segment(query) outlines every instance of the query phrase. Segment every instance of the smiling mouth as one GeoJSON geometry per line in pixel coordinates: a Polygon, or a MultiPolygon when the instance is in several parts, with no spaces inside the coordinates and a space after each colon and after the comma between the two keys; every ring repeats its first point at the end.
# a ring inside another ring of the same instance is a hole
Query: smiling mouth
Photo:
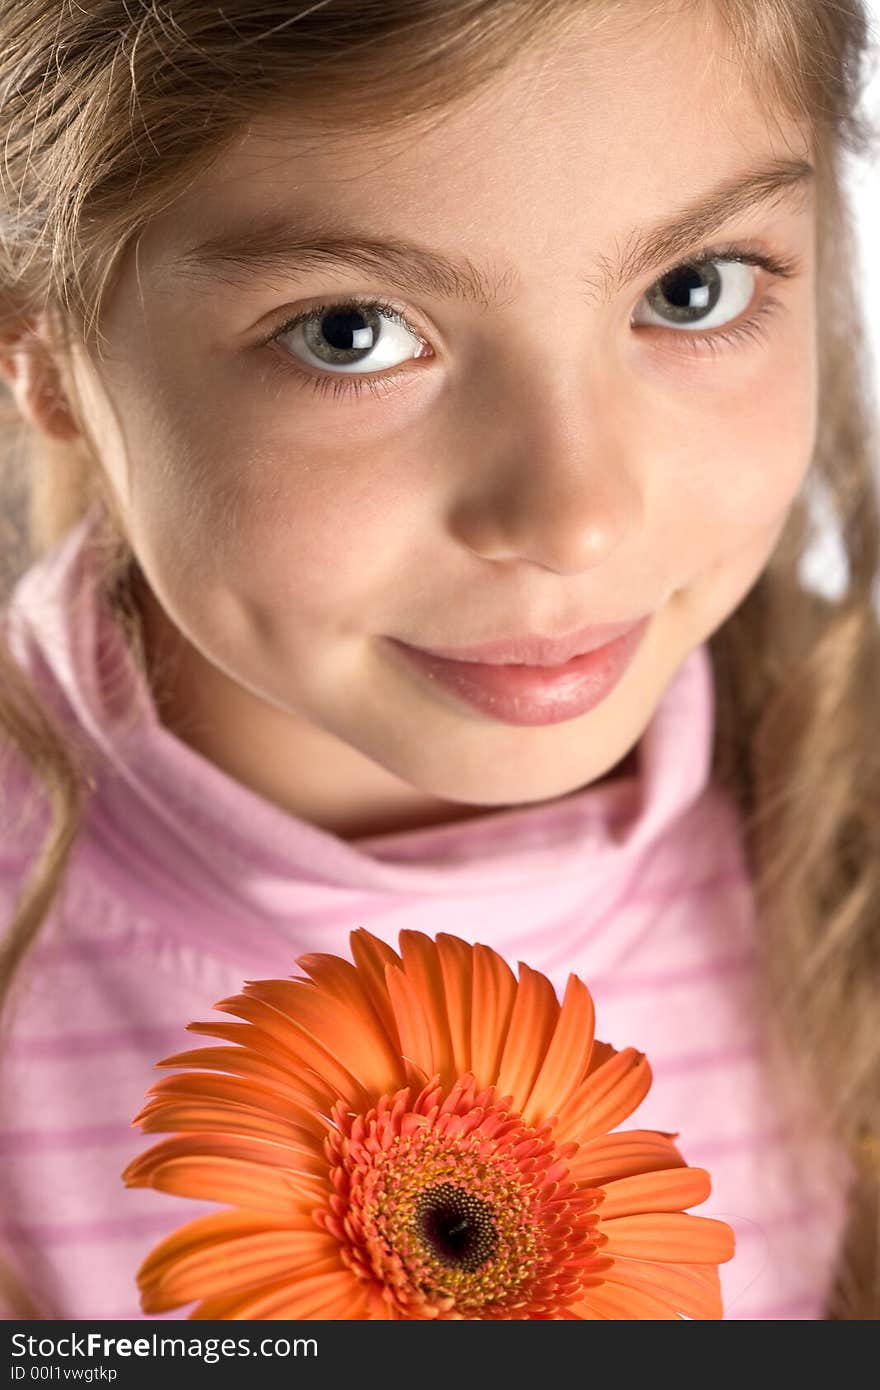
{"type": "Polygon", "coordinates": [[[453,659],[389,638],[385,642],[435,693],[439,688],[462,703],[497,721],[517,725],[549,725],[577,717],[598,705],[620,681],[642,642],[651,620],[650,615],[611,641],[564,662],[551,665],[453,659]]]}

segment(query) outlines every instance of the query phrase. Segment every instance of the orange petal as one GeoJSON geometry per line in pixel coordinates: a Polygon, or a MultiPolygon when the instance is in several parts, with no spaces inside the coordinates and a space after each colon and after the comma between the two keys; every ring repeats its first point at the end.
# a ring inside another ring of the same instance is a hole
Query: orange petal
{"type": "Polygon", "coordinates": [[[177,1052],[155,1066],[185,1066],[196,1072],[222,1072],[248,1079],[270,1081],[272,1091],[290,1104],[301,1122],[305,1123],[304,1112],[311,1112],[311,1129],[318,1135],[326,1132],[316,1114],[333,1102],[335,1095],[313,1077],[293,1080],[291,1072],[283,1070],[275,1063],[245,1047],[199,1047],[186,1052],[177,1052]]]}
{"type": "Polygon", "coordinates": [[[602,1136],[586,1141],[569,1162],[569,1176],[587,1187],[598,1187],[631,1175],[685,1166],[685,1160],[669,1137],[662,1133],[644,1130],[631,1130],[602,1136]]]}
{"type": "Polygon", "coordinates": [[[200,1155],[239,1159],[272,1167],[288,1168],[292,1171],[324,1175],[327,1170],[327,1159],[314,1145],[310,1139],[306,1145],[293,1138],[281,1140],[232,1135],[228,1132],[221,1134],[202,1132],[180,1135],[161,1141],[132,1160],[122,1176],[134,1178],[149,1170],[153,1162],[162,1161],[169,1157],[200,1155]]]}
{"type": "MultiPolygon", "coordinates": [[[[214,1007],[247,1020],[257,1030],[275,1043],[290,1069],[295,1079],[310,1070],[314,1071],[341,1097],[353,1108],[358,1109],[366,1102],[367,1096],[361,1084],[324,1044],[281,1009],[252,993],[236,995],[217,1002],[214,1007]]],[[[298,988],[304,989],[313,988],[304,981],[298,988]]],[[[251,1044],[258,1049],[261,1045],[261,1041],[257,1039],[251,1044]]],[[[273,983],[294,985],[293,981],[273,983]]],[[[252,986],[267,982],[247,982],[252,986]]]]}
{"type": "Polygon", "coordinates": [[[416,986],[401,969],[389,965],[387,969],[386,982],[401,1043],[401,1055],[416,1073],[408,1078],[418,1084],[434,1075],[434,1058],[431,1031],[422,998],[416,986]]]}
{"type": "Polygon", "coordinates": [[[649,1214],[624,1216],[601,1222],[601,1231],[609,1239],[602,1247],[602,1255],[622,1256],[649,1261],[718,1264],[730,1259],[734,1252],[734,1235],[728,1224],[715,1219],[687,1214],[671,1213],[649,1214]]]}
{"type": "Polygon", "coordinates": [[[594,1039],[589,1064],[586,1075],[589,1076],[607,1061],[617,1054],[618,1049],[607,1043],[594,1039]]]}
{"type": "Polygon", "coordinates": [[[248,999],[257,999],[277,1010],[290,1034],[279,1039],[298,1054],[307,1046],[310,1051],[316,1042],[343,1072],[356,1080],[371,1097],[398,1088],[404,1079],[399,1057],[386,1032],[379,1024],[372,1006],[363,994],[359,1010],[350,1010],[343,1001],[328,994],[310,982],[287,979],[253,981],[246,983],[244,991],[248,999]]]}
{"type": "Polygon", "coordinates": [[[477,1083],[480,1088],[496,1083],[517,993],[517,981],[506,961],[490,948],[477,943],[473,949],[471,1040],[472,1069],[477,1083]]]}
{"type": "Polygon", "coordinates": [[[402,964],[400,957],[389,945],[362,928],[356,928],[350,934],[350,948],[363,988],[370,999],[377,1014],[385,1020],[388,1032],[396,1051],[400,1052],[399,1039],[396,1033],[396,1025],[385,978],[385,967],[389,965],[400,968],[402,964]]]}
{"type": "Polygon", "coordinates": [[[552,985],[546,977],[521,962],[519,983],[497,1081],[499,1092],[504,1096],[511,1095],[514,1110],[522,1110],[543,1062],[560,1013],[560,1007],[552,985]]]}
{"type": "MultiPolygon", "coordinates": [[[[214,1070],[271,1081],[275,1085],[290,1084],[289,1069],[251,1050],[246,1044],[242,1046],[200,1048],[179,1052],[155,1062],[156,1067],[189,1067],[204,1066],[214,1070]]],[[[240,1028],[244,1030],[244,1039],[251,1031],[249,1025],[219,1024],[224,1028],[240,1028]]],[[[187,1024],[188,1031],[207,1031],[207,1025],[187,1024]]]]}
{"type": "Polygon", "coordinates": [[[275,1087],[254,1079],[200,1072],[190,1072],[182,1075],[164,1076],[148,1089],[147,1095],[150,1099],[132,1123],[142,1123],[141,1117],[149,1114],[155,1118],[150,1128],[156,1128],[155,1115],[161,1106],[175,1105],[184,1100],[200,1105],[206,1102],[222,1106],[226,1110],[243,1108],[254,1121],[261,1120],[283,1126],[279,1132],[282,1137],[292,1134],[303,1143],[309,1134],[322,1141],[327,1127],[316,1121],[314,1108],[306,1104],[294,1102],[275,1087]]]}
{"type": "Polygon", "coordinates": [[[679,1320],[678,1314],[667,1305],[649,1293],[634,1287],[606,1284],[590,1289],[581,1304],[608,1319],[623,1320],[679,1320]]]}
{"type": "Polygon", "coordinates": [[[266,1211],[278,1210],[286,1214],[309,1204],[315,1205],[327,1197],[326,1160],[322,1174],[313,1155],[301,1153],[269,1141],[203,1134],[178,1136],[162,1141],[134,1159],[122,1173],[125,1186],[149,1186],[179,1195],[220,1202],[266,1211]]]}
{"type": "Polygon", "coordinates": [[[367,1308],[366,1317],[370,1320],[393,1321],[402,1319],[398,1308],[382,1296],[382,1287],[377,1283],[373,1282],[364,1284],[364,1290],[367,1308]]]}
{"type": "Polygon", "coordinates": [[[586,987],[574,974],[569,974],[564,999],[546,1055],[523,1112],[527,1124],[538,1125],[558,1112],[585,1075],[592,1051],[595,1013],[592,999],[586,987]]]}
{"type": "MultiPolygon", "coordinates": [[[[252,1022],[233,1023],[218,1021],[192,1022],[186,1025],[187,1031],[214,1036],[230,1042],[243,1044],[241,1050],[269,1065],[274,1065],[287,1079],[287,1084],[296,1088],[298,1094],[305,1093],[319,1103],[332,1105],[338,1097],[338,1090],[324,1079],[303,1065],[302,1061],[263,1029],[252,1022]]],[[[155,1065],[162,1066],[177,1064],[175,1058],[168,1058],[155,1065]]],[[[191,1053],[179,1053],[176,1058],[189,1057],[191,1053]]],[[[238,996],[244,1001],[246,996],[238,996]]]]}
{"type": "Polygon", "coordinates": [[[261,1285],[283,1273],[301,1279],[307,1269],[311,1272],[342,1268],[337,1241],[300,1217],[301,1229],[277,1229],[246,1213],[226,1213],[203,1218],[159,1244],[137,1272],[144,1312],[156,1314],[203,1297],[239,1291],[261,1285]],[[247,1219],[255,1229],[247,1230],[247,1219]]]}
{"type": "Polygon", "coordinates": [[[664,1264],[617,1257],[604,1276],[607,1282],[638,1288],[658,1298],[689,1318],[700,1320],[718,1320],[723,1318],[720,1278],[716,1267],[711,1265],[664,1264]]]}
{"type": "Polygon", "coordinates": [[[404,972],[419,994],[431,1039],[432,1065],[431,1074],[438,1073],[443,1086],[451,1086],[456,1078],[454,1056],[448,1017],[443,975],[438,952],[434,941],[424,933],[405,929],[400,932],[399,940],[404,972]]]}
{"type": "Polygon", "coordinates": [[[704,1168],[678,1167],[667,1170],[630,1176],[606,1184],[604,1188],[605,1195],[599,1207],[600,1220],[641,1213],[658,1212],[681,1212],[706,1200],[711,1192],[710,1176],[704,1168]]]}
{"type": "Polygon", "coordinates": [[[139,1273],[149,1278],[160,1277],[167,1266],[197,1250],[243,1236],[267,1231],[296,1230],[313,1232],[318,1230],[310,1213],[302,1211],[287,1215],[283,1213],[263,1213],[234,1209],[210,1213],[194,1218],[161,1239],[142,1262],[139,1273]]]}
{"type": "Polygon", "coordinates": [[[279,1140],[281,1142],[292,1140],[309,1149],[317,1156],[321,1154],[321,1143],[317,1136],[294,1124],[270,1117],[242,1106],[208,1099],[202,1105],[190,1100],[176,1102],[158,1098],[148,1103],[134,1120],[144,1133],[167,1132],[217,1132],[230,1135],[279,1140]]]}
{"type": "Polygon", "coordinates": [[[456,1075],[463,1075],[471,1070],[471,1040],[473,948],[461,939],[450,934],[438,933],[436,942],[443,978],[453,1055],[453,1064],[456,1075]]]}
{"type": "Polygon", "coordinates": [[[651,1087],[651,1072],[646,1057],[631,1046],[618,1052],[588,1077],[560,1110],[554,1136],[558,1143],[573,1139],[581,1142],[612,1129],[635,1110],[651,1087]]]}
{"type": "Polygon", "coordinates": [[[368,988],[366,982],[357,968],[351,962],[328,953],[309,953],[298,958],[298,963],[311,977],[320,991],[332,997],[348,1010],[370,1020],[373,1027],[383,1034],[395,1056],[399,1050],[393,1015],[387,995],[377,998],[368,988]]]}
{"type": "Polygon", "coordinates": [[[284,1274],[292,1282],[302,1281],[317,1274],[339,1273],[343,1268],[338,1255],[338,1243],[327,1237],[321,1242],[321,1233],[283,1233],[273,1232],[229,1242],[209,1253],[178,1264],[159,1285],[145,1281],[142,1286],[141,1302],[143,1311],[150,1314],[162,1313],[198,1299],[237,1291],[244,1295],[265,1285],[266,1281],[284,1274]],[[335,1249],[327,1247],[328,1238],[335,1249]]]}
{"type": "Polygon", "coordinates": [[[331,1273],[325,1273],[297,1282],[291,1286],[286,1295],[282,1294],[262,1301],[249,1309],[248,1317],[276,1320],[318,1319],[325,1320],[367,1320],[368,1315],[366,1298],[358,1280],[347,1270],[331,1273]]]}
{"type": "Polygon", "coordinates": [[[366,1299],[355,1278],[349,1271],[321,1275],[293,1285],[290,1280],[280,1280],[259,1290],[242,1295],[205,1300],[190,1316],[192,1320],[232,1319],[237,1320],[271,1320],[326,1317],[338,1320],[357,1320],[365,1317],[366,1299]]]}
{"type": "Polygon", "coordinates": [[[149,1185],[170,1194],[229,1204],[260,1211],[287,1213],[312,1209],[327,1198],[327,1186],[307,1174],[213,1156],[193,1156],[172,1159],[158,1166],[151,1172],[149,1185]]]}
{"type": "MultiPolygon", "coordinates": [[[[225,1294],[206,1299],[199,1303],[188,1316],[188,1320],[233,1320],[247,1316],[239,1311],[243,1304],[245,1299],[251,1295],[253,1291],[246,1293],[225,1294]]],[[[277,1288],[286,1287],[288,1280],[278,1281],[273,1285],[265,1286],[269,1288],[277,1288]]]]}

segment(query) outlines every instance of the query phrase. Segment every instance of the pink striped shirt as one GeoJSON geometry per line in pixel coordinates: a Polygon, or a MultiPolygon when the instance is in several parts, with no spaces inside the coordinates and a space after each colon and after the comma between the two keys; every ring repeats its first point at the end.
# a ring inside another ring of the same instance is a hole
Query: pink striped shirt
{"type": "MultiPolygon", "coordinates": [[[[119,1174],[132,1157],[157,1139],[130,1127],[161,1057],[196,1044],[183,1026],[191,1020],[225,1019],[210,1007],[250,978],[290,975],[304,951],[347,953],[348,931],[361,925],[395,945],[401,928],[453,932],[544,971],[560,990],[573,970],[595,995],[598,1037],[646,1052],[655,1084],[626,1126],[676,1131],[687,1162],[710,1169],[714,1192],[697,1210],[732,1223],[738,1252],[721,1270],[726,1318],[811,1319],[821,1317],[841,1228],[841,1177],[828,1143],[793,1138],[803,1111],[793,1088],[771,1090],[753,996],[756,979],[754,910],[735,810],[710,777],[713,724],[712,671],[707,647],[695,648],[672,679],[639,743],[637,774],[548,801],[443,826],[346,840],[293,816],[234,780],[163,727],[95,581],[91,513],[21,578],[3,615],[16,656],[62,716],[100,756],[98,782],[65,886],[21,972],[4,1057],[0,1138],[3,1250],[36,1292],[47,1318],[140,1318],[134,1272],[161,1236],[217,1206],[123,1186],[119,1174]]],[[[49,812],[7,749],[0,823],[0,922],[6,921],[49,812]]]]}

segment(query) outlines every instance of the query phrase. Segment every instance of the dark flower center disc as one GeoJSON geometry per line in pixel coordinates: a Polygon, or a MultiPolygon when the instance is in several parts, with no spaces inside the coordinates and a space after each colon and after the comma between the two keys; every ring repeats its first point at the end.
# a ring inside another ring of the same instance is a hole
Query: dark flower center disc
{"type": "Polygon", "coordinates": [[[419,1197],[413,1223],[419,1237],[441,1263],[468,1272],[474,1272],[493,1255],[497,1247],[498,1237],[494,1221],[494,1211],[490,1203],[451,1183],[443,1183],[425,1189],[419,1197]]]}

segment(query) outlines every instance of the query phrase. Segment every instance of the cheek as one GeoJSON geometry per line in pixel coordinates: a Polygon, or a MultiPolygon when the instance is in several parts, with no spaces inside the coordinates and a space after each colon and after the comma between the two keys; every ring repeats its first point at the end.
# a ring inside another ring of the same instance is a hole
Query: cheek
{"type": "Polygon", "coordinates": [[[407,552],[422,525],[426,494],[412,478],[400,451],[358,445],[356,431],[333,448],[325,438],[322,449],[307,449],[292,430],[284,437],[259,437],[236,426],[236,432],[219,437],[210,453],[214,484],[209,487],[204,476],[204,450],[200,450],[195,490],[204,500],[202,558],[198,581],[234,597],[264,637],[292,642],[310,631],[358,632],[386,610],[389,591],[408,566],[407,552]]]}
{"type": "Polygon", "coordinates": [[[281,469],[273,461],[240,486],[236,498],[237,527],[226,544],[227,582],[264,613],[297,613],[301,621],[330,619],[341,631],[359,622],[399,569],[401,540],[408,533],[408,508],[397,487],[386,488],[365,468],[292,456],[281,469]]]}
{"type": "Polygon", "coordinates": [[[765,366],[716,391],[697,390],[690,410],[676,420],[658,457],[677,460],[666,479],[671,488],[654,482],[656,514],[662,517],[661,532],[681,556],[689,556],[689,569],[697,571],[744,550],[757,554],[773,546],[809,469],[816,439],[816,394],[815,365],[808,335],[792,335],[792,341],[763,359],[765,366]],[[676,448],[674,440],[686,427],[687,439],[676,448]]]}
{"type": "Polygon", "coordinates": [[[304,644],[320,637],[386,629],[390,602],[400,593],[400,575],[420,575],[419,544],[432,504],[427,474],[430,457],[415,429],[389,429],[386,414],[364,412],[366,424],[351,411],[342,423],[289,392],[243,394],[237,381],[194,372],[190,357],[146,360],[137,376],[118,382],[119,408],[126,423],[126,491],[132,537],[153,585],[180,627],[215,657],[253,643],[287,652],[299,664],[304,644]]]}

